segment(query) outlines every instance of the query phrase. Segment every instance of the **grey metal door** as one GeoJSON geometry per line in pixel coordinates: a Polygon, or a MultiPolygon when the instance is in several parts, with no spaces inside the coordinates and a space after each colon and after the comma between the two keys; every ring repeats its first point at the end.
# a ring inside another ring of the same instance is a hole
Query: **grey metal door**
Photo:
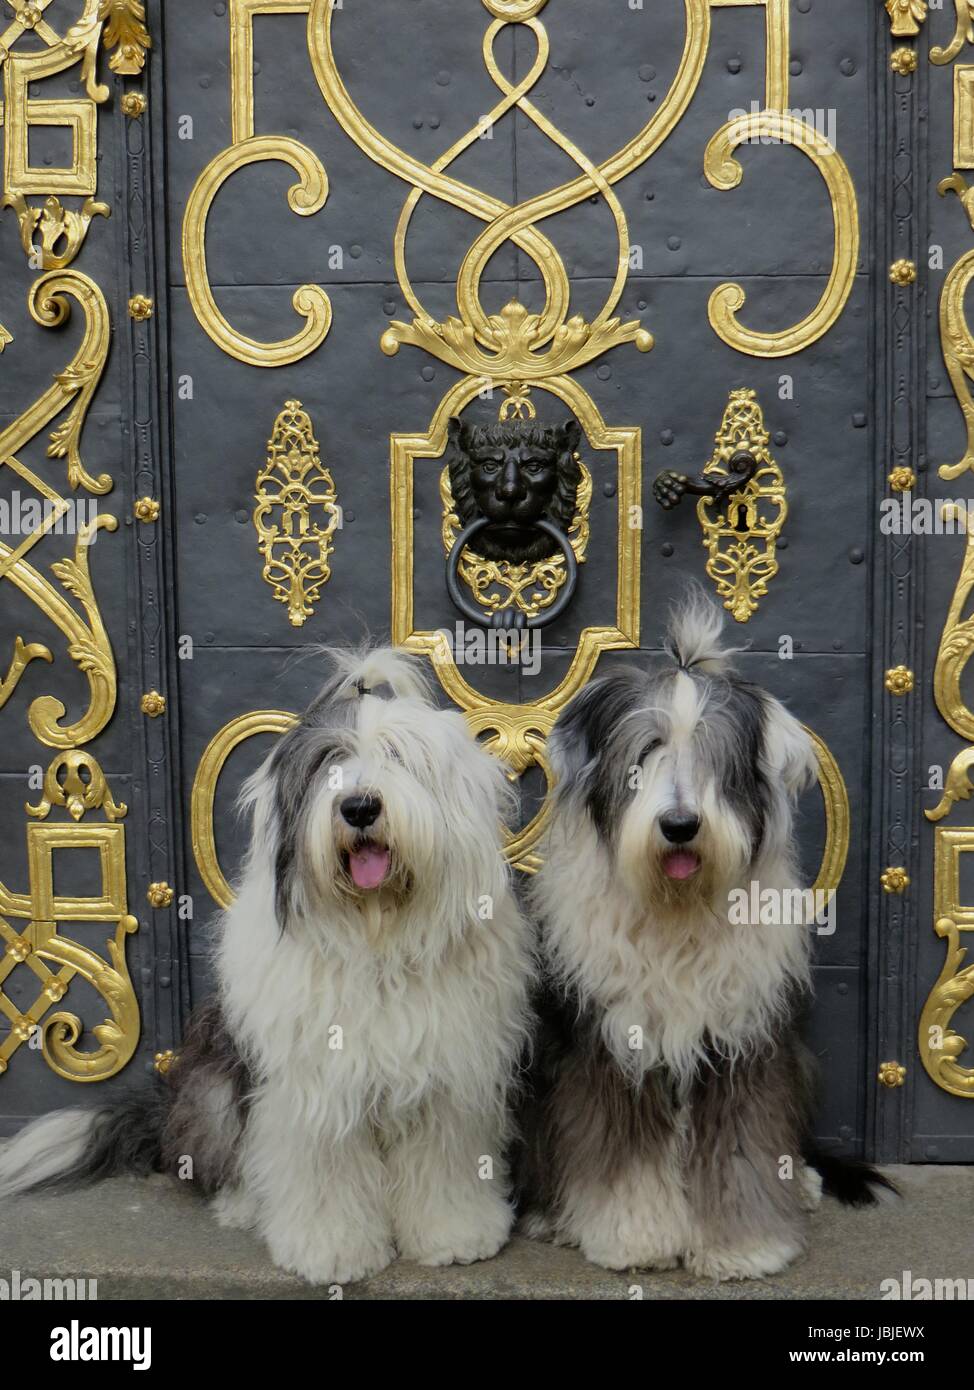
{"type": "MultiPolygon", "coordinates": [[[[59,328],[36,280],[68,275],[62,295],[104,296],[115,339],[87,410],[80,457],[44,457],[55,414],[29,440],[10,434],[1,474],[25,489],[11,459],[32,459],[32,475],[119,518],[87,552],[105,638],[88,637],[7,558],[3,627],[14,664],[3,688],[3,882],[14,895],[2,992],[0,1124],[78,1097],[93,1103],[139,1068],[165,1067],[191,1002],[208,990],[208,925],[243,850],[234,793],[321,678],[315,645],[389,634],[424,654],[443,689],[521,778],[524,824],[509,852],[523,873],[535,869],[545,801],[544,738],[569,694],[616,661],[652,661],[670,602],[694,579],[725,601],[747,673],[786,699],[819,740],[822,786],[803,805],[802,842],[808,880],[838,891],[836,915],[816,937],[816,999],[807,1027],[825,1077],[818,1132],[844,1151],[889,1159],[974,1157],[964,1058],[945,1069],[918,1040],[946,944],[933,930],[934,836],[964,819],[963,801],[934,826],[928,767],[948,764],[974,732],[945,726],[932,697],[938,644],[964,542],[885,533],[880,503],[914,499],[964,446],[937,339],[922,334],[924,295],[940,293],[925,224],[950,269],[970,231],[961,204],[938,199],[928,174],[950,173],[950,65],[930,66],[918,6],[833,0],[447,0],[248,0],[150,5],[144,32],[137,4],[52,0],[63,43],[48,43],[48,6],[5,45],[4,192],[17,198],[0,241],[0,320],[14,336],[0,360],[2,422],[11,428],[74,350],[81,313],[59,328]],[[458,524],[442,463],[449,415],[485,422],[531,416],[580,421],[583,475],[572,532],[580,582],[566,615],[539,631],[535,660],[506,665],[464,648],[443,576],[458,524]],[[90,1029],[112,1018],[116,1053],[96,1065],[74,1059],[61,1000],[30,1001],[51,983],[37,976],[46,846],[73,852],[88,875],[58,889],[54,915],[122,980],[60,965],[84,1052],[104,1047],[90,1029]],[[662,470],[714,476],[742,444],[762,463],[739,507],[656,506],[651,483],[662,470]],[[62,270],[29,263],[17,235],[50,195],[87,217],[94,183],[113,215],[70,224],[75,256],[62,270]],[[27,768],[49,764],[64,749],[78,778],[96,757],[111,793],[55,794],[47,817],[24,813],[27,768]],[[125,897],[91,925],[70,917],[124,843],[125,897]],[[54,690],[67,706],[66,725],[91,704],[98,716],[62,737],[32,699],[54,690]],[[88,181],[58,182],[65,130],[88,181]],[[88,642],[119,678],[89,685],[88,642]],[[54,665],[11,644],[56,638],[54,665]],[[81,833],[93,824],[123,831],[105,851],[81,833]],[[58,826],[71,834],[41,836],[29,867],[24,832],[58,826]],[[115,964],[104,948],[107,920],[120,939],[115,964]],[[39,64],[50,49],[65,66],[49,77],[39,64]],[[115,1020],[98,981],[125,1001],[115,1020]]],[[[95,630],[73,570],[49,579],[95,630]]],[[[933,1020],[949,1058],[957,1051],[943,1007],[933,1020]]],[[[74,542],[50,535],[38,543],[70,559],[74,542]]]]}

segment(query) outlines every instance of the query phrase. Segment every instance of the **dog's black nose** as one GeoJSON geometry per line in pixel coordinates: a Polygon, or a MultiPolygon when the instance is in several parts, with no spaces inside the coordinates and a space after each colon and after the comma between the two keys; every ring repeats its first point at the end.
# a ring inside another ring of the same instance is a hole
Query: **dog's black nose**
{"type": "Polygon", "coordinates": [[[359,829],[364,829],[373,824],[381,812],[382,804],[379,797],[371,795],[361,795],[346,797],[340,804],[340,811],[343,818],[348,824],[359,829]]]}
{"type": "Polygon", "coordinates": [[[683,844],[692,840],[699,830],[700,823],[699,818],[691,814],[674,813],[661,819],[660,828],[666,840],[674,844],[683,844]]]}

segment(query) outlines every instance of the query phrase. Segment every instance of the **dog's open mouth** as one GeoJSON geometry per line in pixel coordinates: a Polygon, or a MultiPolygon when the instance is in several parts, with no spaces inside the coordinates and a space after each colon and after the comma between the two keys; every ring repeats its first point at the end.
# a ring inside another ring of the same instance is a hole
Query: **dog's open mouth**
{"type": "Polygon", "coordinates": [[[689,880],[700,869],[701,863],[700,856],[692,850],[678,849],[670,852],[663,858],[663,871],[668,878],[679,881],[689,880]]]}
{"type": "Polygon", "coordinates": [[[361,843],[348,852],[348,871],[354,885],[360,890],[369,891],[381,887],[389,877],[391,865],[391,855],[388,847],[372,841],[361,843]]]}

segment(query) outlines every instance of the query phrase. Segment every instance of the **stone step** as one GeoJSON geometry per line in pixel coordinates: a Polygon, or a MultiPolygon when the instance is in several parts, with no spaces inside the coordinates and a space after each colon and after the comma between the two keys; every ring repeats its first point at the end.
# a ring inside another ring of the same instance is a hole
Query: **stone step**
{"type": "MultiPolygon", "coordinates": [[[[628,1299],[639,1289],[644,1299],[880,1299],[883,1281],[911,1272],[912,1278],[966,1278],[974,1291],[974,1167],[920,1166],[886,1168],[904,1195],[863,1211],[848,1210],[828,1199],[812,1218],[808,1253],[785,1273],[765,1280],[721,1285],[696,1281],[683,1270],[666,1273],[613,1273],[588,1263],[578,1253],[518,1237],[495,1259],[471,1266],[428,1269],[401,1260],[371,1280],[342,1290],[347,1298],[445,1300],[628,1299]]],[[[327,1288],[313,1288],[273,1267],[261,1243],[249,1234],[221,1229],[194,1195],[166,1177],[145,1180],[117,1179],[80,1192],[30,1195],[0,1203],[0,1279],[8,1279],[15,1269],[24,1277],[96,1279],[98,1299],[311,1299],[332,1297],[327,1288]]]]}

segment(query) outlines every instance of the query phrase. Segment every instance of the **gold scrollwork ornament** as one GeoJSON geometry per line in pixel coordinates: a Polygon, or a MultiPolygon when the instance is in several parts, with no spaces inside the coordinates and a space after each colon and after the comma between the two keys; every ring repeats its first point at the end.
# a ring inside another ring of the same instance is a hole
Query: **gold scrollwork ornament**
{"type": "MultiPolygon", "coordinates": [[[[112,646],[98,606],[89,570],[89,548],[100,530],[115,531],[117,518],[103,513],[78,527],[73,554],[49,566],[63,593],[26,560],[27,554],[71,507],[67,500],[17,457],[24,447],[70,403],[68,414],[50,434],[49,457],[67,459],[67,483],[101,495],[113,486],[108,474],[92,477],[84,467],[79,447],[89,405],[105,365],[109,339],[108,312],[100,289],[84,275],[72,270],[49,272],[32,284],[27,301],[32,318],[43,326],[57,326],[69,319],[71,295],[82,307],[85,315],[84,333],[72,361],[56,376],[54,384],[0,434],[0,466],[8,467],[49,503],[41,523],[15,547],[0,539],[0,576],[13,582],[68,639],[68,653],[85,676],[90,690],[90,708],[70,726],[59,723],[66,712],[64,704],[54,696],[37,697],[28,711],[28,722],[37,740],[51,747],[66,749],[88,742],[105,727],[114,709],[117,680],[112,646]],[[79,602],[84,615],[63,597],[65,592],[79,602]]],[[[14,661],[0,694],[0,706],[8,699],[24,664],[14,661]]],[[[52,659],[46,648],[20,643],[21,653],[52,659]]]]}
{"type": "Polygon", "coordinates": [[[64,268],[74,260],[84,240],[93,216],[109,217],[111,211],[108,205],[88,197],[79,212],[66,210],[56,195],[49,196],[41,208],[32,207],[20,193],[8,193],[3,197],[2,206],[11,208],[16,212],[20,225],[22,246],[33,266],[46,270],[64,268]],[[39,245],[35,239],[39,232],[39,245]]]}
{"type": "Polygon", "coordinates": [[[930,62],[936,65],[947,65],[961,52],[965,42],[974,43],[974,0],[954,0],[956,19],[955,33],[947,47],[932,46],[930,50],[930,62]]]}
{"type": "Polygon", "coordinates": [[[264,564],[261,577],[271,586],[275,599],[287,605],[290,624],[298,628],[314,613],[314,605],[331,574],[329,562],[341,516],[335,485],[330,471],[322,464],[310,417],[297,400],[288,400],[275,420],[265,464],[257,474],[253,519],[264,564]]]}
{"type": "MultiPolygon", "coordinates": [[[[968,382],[974,378],[974,342],[965,315],[965,299],[967,291],[974,278],[974,251],[969,251],[958,260],[946,276],[940,299],[940,325],[941,347],[955,395],[963,415],[967,438],[965,453],[957,463],[941,465],[937,471],[943,480],[954,480],[968,470],[974,471],[974,402],[968,382]]],[[[957,180],[964,181],[959,175],[938,185],[942,194],[951,189],[957,191],[957,180]]],[[[970,216],[972,205],[960,194],[970,216]]]]}
{"type": "Polygon", "coordinates": [[[329,191],[328,176],[318,156],[297,140],[282,135],[256,136],[254,125],[254,67],[253,18],[258,15],[306,13],[311,0],[229,0],[230,53],[231,144],[214,157],[199,176],[187,202],[182,231],[182,254],[188,296],[200,326],[224,353],[250,365],[273,368],[300,360],[316,350],[328,335],[333,317],[330,299],[320,285],[302,284],[292,294],[292,306],[305,323],[292,337],[265,344],[237,331],[218,308],[209,282],[206,252],[206,225],[212,206],[227,180],[239,170],[271,160],[288,164],[299,177],[287,194],[289,208],[302,218],[315,214],[325,205],[329,191]]]}
{"type": "Polygon", "coordinates": [[[95,758],[85,750],[73,749],[62,753],[52,761],[45,774],[41,801],[35,807],[27,802],[26,809],[30,816],[45,820],[54,805],[65,807],[74,821],[79,821],[87,810],[100,808],[104,811],[108,820],[113,823],[126,815],[128,809],[124,803],[116,804],[111,796],[106,778],[95,758]]]}
{"type": "Polygon", "coordinates": [[[43,800],[26,810],[37,819],[46,821],[53,806],[63,806],[76,823],[90,810],[104,810],[108,823],[82,824],[27,824],[28,893],[14,893],[0,881],[0,1008],[11,1026],[0,1044],[0,1075],[7,1070],[13,1054],[40,1029],[42,1052],[49,1066],[67,1081],[92,1082],[106,1079],[121,1070],[133,1056],[140,1034],[139,1006],[126,963],[126,937],[138,929],[138,920],[128,912],[125,873],[125,830],[118,822],[127,810],[112,800],[104,775],[93,757],[76,749],[55,758],[45,775],[43,800]],[[99,856],[102,890],[90,896],[60,896],[54,887],[54,856],[94,852],[99,856]],[[104,1000],[112,1016],[90,1030],[98,1045],[93,1051],[78,1049],[84,1026],[76,1015],[62,1011],[48,1016],[51,1008],[65,998],[75,977],[85,980],[104,1000]],[[107,943],[109,960],[59,931],[61,922],[114,922],[115,932],[107,943]],[[2,989],[6,980],[19,965],[35,974],[40,988],[30,1006],[21,1010],[2,989]],[[27,919],[19,931],[10,922],[27,919]],[[85,768],[90,776],[86,783],[81,774],[85,768]]]}
{"type": "Polygon", "coordinates": [[[144,5],[138,0],[100,0],[98,17],[104,24],[102,42],[105,48],[114,50],[109,60],[109,66],[114,73],[123,76],[136,76],[144,69],[146,52],[153,44],[145,23],[146,17],[144,5]]]}
{"type": "Polygon", "coordinates": [[[974,617],[963,616],[970,595],[974,587],[974,536],[972,532],[972,519],[963,503],[945,503],[942,508],[943,520],[960,520],[966,533],[964,557],[941,637],[934,669],[934,699],[940,714],[953,731],[969,741],[974,743],[974,714],[966,704],[961,689],[962,674],[974,651],[974,617]]]}
{"type": "MultiPolygon", "coordinates": [[[[0,120],[4,126],[3,205],[15,209],[19,222],[22,246],[35,269],[62,269],[76,258],[94,216],[110,216],[109,205],[94,200],[97,183],[97,106],[109,99],[109,88],[97,82],[96,69],[99,45],[117,48],[108,65],[118,72],[136,72],[142,65],[136,58],[150,45],[139,0],[85,0],[81,15],[61,36],[44,17],[51,0],[8,0],[16,15],[0,36],[0,68],[3,74],[3,99],[0,120]],[[29,132],[32,125],[56,126],[71,132],[73,159],[68,167],[36,167],[30,163],[29,132]],[[31,85],[66,72],[80,64],[85,97],[40,97],[30,94],[31,85]],[[24,33],[32,33],[44,46],[24,50],[15,46],[24,33]],[[65,209],[59,198],[68,193],[86,199],[79,210],[65,209]],[[44,194],[45,202],[37,208],[26,201],[30,194],[44,194]]],[[[0,328],[0,351],[10,335],[0,328]]]]}
{"type": "MultiPolygon", "coordinates": [[[[402,150],[368,122],[352,100],[336,66],[332,37],[334,10],[331,0],[311,0],[308,35],[312,63],[322,94],[342,128],[370,158],[415,187],[405,202],[395,238],[395,265],[402,292],[415,315],[412,324],[394,322],[381,340],[384,352],[392,352],[405,340],[466,371],[499,379],[511,374],[530,379],[569,371],[621,342],[632,341],[643,351],[652,346],[652,336],[637,323],[623,324],[613,316],[628,275],[629,241],[626,220],[612,185],[647,161],[679,123],[700,80],[709,42],[711,0],[685,0],[687,31],[683,56],[672,86],[637,136],[598,166],[548,120],[527,95],[547,67],[550,43],[535,6],[512,3],[488,28],[483,41],[484,64],[501,95],[498,103],[430,167],[402,150]],[[480,137],[485,124],[492,126],[515,107],[580,168],[580,177],[511,208],[446,174],[445,169],[480,137]],[[425,193],[444,200],[488,223],[465,255],[456,286],[459,317],[440,324],[422,305],[404,267],[406,234],[418,200],[425,193]],[[579,203],[594,192],[602,196],[614,221],[620,252],[606,302],[592,321],[568,316],[569,282],[561,257],[536,224],[579,203]],[[536,316],[510,304],[501,316],[489,317],[478,299],[480,280],[492,255],[510,239],[536,262],[544,285],[545,308],[536,316]],[[529,71],[515,86],[502,74],[492,49],[506,23],[518,23],[532,33],[538,50],[529,71]]],[[[710,321],[718,335],[738,350],[762,357],[787,355],[806,348],[830,328],[846,304],[854,279],[860,238],[855,193],[844,161],[812,125],[788,114],[787,7],[769,5],[767,103],[770,110],[729,123],[711,139],[705,158],[705,173],[714,187],[732,189],[742,180],[742,167],[731,157],[736,146],[753,140],[789,143],[810,157],[826,182],[833,208],[835,246],[832,270],[821,303],[799,324],[775,334],[747,330],[735,318],[745,299],[739,284],[720,285],[711,298],[710,321]]]]}
{"type": "Polygon", "coordinates": [[[953,1015],[974,996],[974,965],[963,966],[968,949],[961,944],[961,934],[974,931],[974,909],[961,903],[960,860],[962,855],[974,852],[974,827],[950,829],[938,826],[935,831],[934,870],[934,930],[946,943],[946,955],[939,975],[930,992],[921,1014],[918,1031],[918,1045],[922,1063],[933,1081],[948,1093],[960,1097],[974,1098],[974,1066],[962,1067],[957,1060],[968,1042],[950,1026],[953,1015]]]}
{"type": "Polygon", "coordinates": [[[974,767],[974,747],[968,747],[955,756],[948,771],[941,799],[934,808],[925,810],[925,818],[932,822],[940,821],[949,814],[953,806],[963,800],[968,800],[974,792],[974,784],[970,781],[971,772],[974,767]]]}

